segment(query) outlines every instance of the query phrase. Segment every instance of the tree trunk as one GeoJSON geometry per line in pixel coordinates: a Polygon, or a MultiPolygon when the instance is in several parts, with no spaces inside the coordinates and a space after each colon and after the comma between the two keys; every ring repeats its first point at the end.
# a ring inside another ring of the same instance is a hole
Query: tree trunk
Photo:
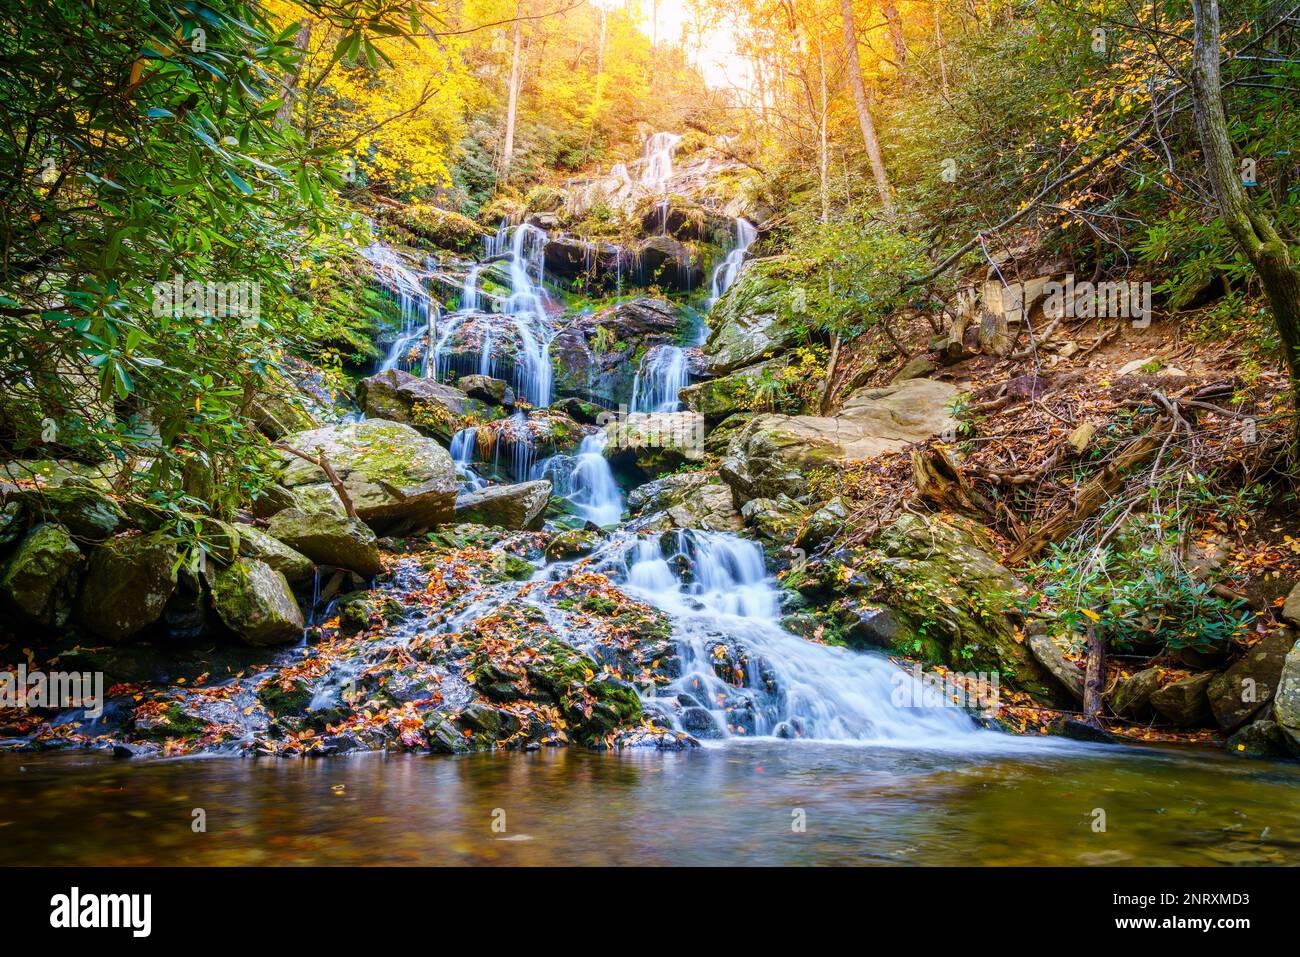
{"type": "Polygon", "coordinates": [[[1084,684],[1083,707],[1083,722],[1095,728],[1100,728],[1099,716],[1102,708],[1102,694],[1105,682],[1105,638],[1098,631],[1095,624],[1089,624],[1087,631],[1087,664],[1084,684]]]}
{"type": "Polygon", "coordinates": [[[820,130],[819,153],[819,185],[822,225],[828,224],[829,219],[829,180],[828,123],[829,110],[825,53],[823,39],[823,23],[821,3],[819,1],[817,11],[818,18],[817,29],[817,44],[819,60],[820,82],[820,130]]]}
{"type": "Polygon", "coordinates": [[[850,83],[853,93],[859,122],[881,201],[884,216],[889,222],[895,219],[895,210],[885,169],[863,81],[857,46],[856,30],[851,0],[841,0],[845,50],[850,83]]]}
{"type": "Polygon", "coordinates": [[[502,156],[500,177],[503,181],[508,179],[514,151],[514,137],[515,131],[521,68],[523,0],[517,0],[516,15],[513,31],[513,49],[512,64],[509,79],[507,114],[502,156]]]}
{"type": "MultiPolygon", "coordinates": [[[[1284,345],[1294,404],[1300,409],[1300,272],[1291,258],[1290,250],[1271,222],[1249,201],[1236,167],[1223,106],[1219,66],[1220,50],[1218,0],[1194,0],[1195,36],[1191,82],[1195,116],[1209,179],[1225,226],[1256,269],[1270,304],[1278,332],[1284,345]]],[[[1295,427],[1300,431],[1300,416],[1296,416],[1295,427]]]]}
{"type": "Polygon", "coordinates": [[[936,5],[934,11],[936,42],[938,51],[942,90],[945,98],[949,96],[949,88],[944,49],[944,41],[941,26],[938,5],[936,5]]]}
{"type": "Polygon", "coordinates": [[[898,69],[902,71],[905,67],[909,51],[904,37],[901,18],[896,6],[891,0],[884,0],[881,5],[882,12],[887,22],[898,69]]]}
{"type": "Polygon", "coordinates": [[[312,31],[312,22],[304,18],[301,22],[294,43],[294,48],[300,55],[298,61],[293,70],[285,75],[280,88],[281,103],[276,112],[274,121],[277,128],[282,128],[291,122],[293,109],[293,93],[298,83],[305,65],[305,53],[308,47],[312,31]]]}

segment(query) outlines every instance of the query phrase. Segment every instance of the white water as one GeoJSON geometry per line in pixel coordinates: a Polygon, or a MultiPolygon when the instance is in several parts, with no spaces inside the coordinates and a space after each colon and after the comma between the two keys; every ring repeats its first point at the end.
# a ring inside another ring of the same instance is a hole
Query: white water
{"type": "Polygon", "coordinates": [[[631,405],[631,412],[678,412],[681,407],[678,397],[679,391],[689,384],[689,367],[685,350],[679,346],[662,345],[651,348],[643,357],[634,378],[631,405]]]}
{"type": "Polygon", "coordinates": [[[478,277],[483,268],[483,264],[474,264],[467,273],[464,282],[460,302],[460,311],[469,312],[477,311],[479,307],[478,277]]]}
{"type": "Polygon", "coordinates": [[[535,407],[547,407],[552,399],[552,370],[550,362],[550,342],[556,332],[548,316],[549,297],[543,285],[544,253],[547,237],[546,232],[529,224],[521,224],[511,231],[503,224],[489,250],[492,256],[504,255],[508,243],[509,252],[508,265],[512,292],[505,305],[506,315],[514,327],[519,341],[516,391],[535,407]]]}
{"type": "MultiPolygon", "coordinates": [[[[894,701],[921,701],[913,678],[882,656],[817,644],[792,635],[779,627],[780,609],[774,585],[766,573],[761,549],[755,543],[729,534],[692,531],[669,536],[655,535],[629,541],[610,570],[625,575],[624,590],[669,614],[682,663],[682,675],[645,700],[648,710],[658,710],[682,730],[682,695],[708,713],[712,737],[770,736],[831,740],[884,741],[929,746],[978,733],[973,721],[961,709],[900,707],[894,701]],[[714,670],[720,643],[744,666],[737,686],[720,679],[714,670]]],[[[695,733],[704,714],[694,711],[695,733]]]]}
{"type": "Polygon", "coordinates": [[[401,325],[385,356],[379,360],[375,372],[382,372],[397,368],[410,369],[416,364],[409,355],[422,338],[426,343],[420,362],[421,374],[427,373],[427,341],[438,316],[438,306],[433,301],[425,285],[428,273],[419,273],[407,266],[395,249],[380,240],[360,250],[360,254],[371,264],[376,282],[389,292],[399,303],[401,325]]]}
{"type": "Polygon", "coordinates": [[[706,307],[711,308],[734,283],[745,260],[749,248],[757,237],[757,229],[748,221],[742,217],[736,219],[736,228],[735,241],[725,258],[714,270],[711,282],[711,294],[706,307]]]}
{"type": "Polygon", "coordinates": [[[606,438],[604,431],[585,436],[575,456],[560,454],[547,459],[534,468],[531,478],[544,478],[551,481],[555,495],[567,499],[584,519],[602,527],[614,525],[620,520],[623,510],[623,497],[609,464],[603,454],[606,438]]]}
{"type": "Polygon", "coordinates": [[[478,475],[473,466],[477,449],[477,428],[465,428],[455,433],[450,444],[449,450],[461,482],[462,491],[477,491],[486,486],[487,482],[478,475]]]}
{"type": "Polygon", "coordinates": [[[641,186],[653,192],[663,192],[666,188],[667,181],[672,177],[674,166],[674,155],[681,138],[679,134],[668,132],[656,132],[647,140],[644,150],[645,165],[640,178],[641,186]]]}

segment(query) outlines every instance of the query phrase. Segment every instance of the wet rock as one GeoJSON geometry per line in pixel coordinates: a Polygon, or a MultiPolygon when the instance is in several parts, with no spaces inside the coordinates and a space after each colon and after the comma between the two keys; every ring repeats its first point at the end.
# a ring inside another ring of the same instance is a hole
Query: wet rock
{"type": "Polygon", "coordinates": [[[752,260],[744,264],[735,283],[714,306],[708,317],[711,333],[704,347],[709,374],[722,375],[755,363],[769,355],[781,352],[795,345],[803,334],[792,305],[798,278],[788,272],[792,265],[787,259],[775,258],[752,260]]]}
{"type": "Polygon", "coordinates": [[[1276,722],[1264,719],[1248,723],[1229,737],[1225,745],[1225,750],[1230,754],[1244,757],[1265,758],[1283,758],[1289,756],[1285,738],[1280,727],[1276,722]]]}
{"type": "Polygon", "coordinates": [[[99,543],[126,529],[129,524],[126,514],[116,501],[100,490],[76,478],[57,486],[19,490],[13,497],[32,515],[41,521],[62,524],[77,541],[99,543]]]}
{"type": "Polygon", "coordinates": [[[55,629],[63,627],[68,621],[76,588],[75,570],[80,562],[81,555],[68,529],[62,525],[46,523],[35,526],[23,539],[0,573],[0,598],[6,606],[18,612],[29,621],[45,628],[55,629]]]}
{"type": "Polygon", "coordinates": [[[1086,742],[1101,743],[1119,743],[1121,739],[1100,727],[1096,727],[1076,718],[1062,716],[1051,723],[1047,730],[1049,734],[1086,742]]]}
{"type": "Polygon", "coordinates": [[[684,464],[701,461],[704,456],[704,418],[695,412],[672,413],[631,413],[605,426],[606,440],[604,455],[610,460],[634,465],[645,476],[654,477],[673,470],[684,464]]]}
{"type": "Polygon", "coordinates": [[[318,428],[321,424],[321,414],[325,409],[289,375],[273,370],[267,377],[268,386],[254,394],[249,412],[250,417],[261,431],[272,439],[278,439],[288,434],[318,428]]]}
{"type": "Polygon", "coordinates": [[[502,486],[490,486],[479,491],[462,495],[456,502],[455,516],[457,521],[511,529],[535,530],[541,528],[544,511],[552,493],[551,483],[545,479],[502,486]]]}
{"type": "Polygon", "coordinates": [[[255,559],[240,559],[222,568],[207,566],[205,576],[211,591],[213,606],[224,624],[248,643],[256,645],[282,644],[301,638],[304,627],[303,617],[284,575],[266,563],[255,559]]]}
{"type": "MultiPolygon", "coordinates": [[[[682,389],[678,397],[689,409],[704,415],[708,423],[717,423],[735,413],[752,411],[760,402],[760,388],[765,381],[778,375],[786,362],[779,358],[740,369],[723,376],[694,383],[682,389]]],[[[791,394],[788,398],[781,392],[776,407],[768,406],[766,410],[771,412],[794,413],[798,411],[799,400],[791,394]]]]}
{"type": "Polygon", "coordinates": [[[829,576],[832,593],[850,592],[896,611],[921,639],[921,654],[965,671],[972,669],[999,674],[1004,686],[1028,692],[1045,703],[1059,700],[1058,682],[1031,654],[1017,628],[1013,610],[1025,587],[992,557],[993,546],[978,527],[961,519],[944,520],[907,513],[871,541],[868,548],[852,561],[852,568],[865,572],[860,580],[855,573],[842,582],[836,562],[828,564],[823,574],[829,576]]]}
{"type": "Polygon", "coordinates": [[[239,526],[239,555],[261,561],[282,574],[291,585],[302,585],[312,581],[314,574],[314,565],[309,558],[258,528],[250,525],[239,526]]]}
{"type": "Polygon", "coordinates": [[[560,561],[585,555],[595,550],[603,540],[599,534],[581,529],[575,529],[558,534],[549,541],[545,549],[545,556],[550,561],[560,561]]]}
{"type": "Polygon", "coordinates": [[[286,509],[273,516],[267,530],[271,536],[305,556],[313,562],[352,570],[367,578],[372,578],[382,571],[376,536],[365,523],[330,512],[305,512],[299,509],[286,509]]]}
{"type": "Polygon", "coordinates": [[[1130,719],[1137,719],[1148,713],[1151,706],[1151,696],[1159,689],[1160,673],[1157,668],[1147,668],[1128,676],[1117,679],[1108,699],[1108,705],[1111,711],[1118,716],[1130,719]]]}
{"type": "Polygon", "coordinates": [[[1151,704],[1160,715],[1176,726],[1189,726],[1201,724],[1211,716],[1207,689],[1214,675],[1207,673],[1176,680],[1164,685],[1151,695],[1151,704]]]}
{"type": "Polygon", "coordinates": [[[159,620],[166,604],[177,585],[177,552],[175,543],[160,533],[117,536],[92,549],[76,608],[79,619],[94,633],[109,641],[121,641],[136,634],[159,620]]]}
{"type": "Polygon", "coordinates": [[[513,406],[515,399],[513,391],[506,381],[484,375],[475,374],[461,377],[457,382],[457,388],[470,398],[494,405],[513,406]]]}
{"type": "MultiPolygon", "coordinates": [[[[368,417],[412,425],[448,444],[454,435],[470,421],[489,419],[494,415],[485,403],[461,390],[427,378],[418,377],[394,368],[358,382],[356,392],[358,401],[368,417]]],[[[483,376],[474,376],[486,382],[503,382],[483,376]]]]}
{"type": "Polygon", "coordinates": [[[897,651],[905,650],[914,633],[912,628],[892,608],[847,600],[835,602],[831,609],[845,643],[852,647],[861,649],[871,647],[897,651]]]}
{"type": "Polygon", "coordinates": [[[1286,739],[1287,745],[1293,754],[1300,755],[1300,642],[1297,642],[1286,655],[1277,692],[1274,699],[1273,716],[1286,739]]]}
{"type": "MultiPolygon", "coordinates": [[[[290,435],[284,443],[310,455],[323,452],[349,493],[360,518],[378,532],[413,531],[452,520],[458,484],[455,467],[447,450],[408,425],[378,418],[290,435]]],[[[285,453],[286,466],[280,478],[282,485],[298,493],[309,492],[318,503],[332,502],[336,510],[342,510],[321,470],[316,465],[285,453]]]]}
{"type": "Polygon", "coordinates": [[[1211,709],[1220,727],[1226,731],[1231,731],[1242,725],[1269,702],[1277,691],[1286,657],[1295,643],[1295,634],[1290,629],[1282,628],[1265,635],[1237,661],[1211,681],[1207,689],[1211,709]]]}
{"type": "Polygon", "coordinates": [[[656,486],[637,501],[641,511],[648,516],[638,523],[638,528],[646,530],[697,529],[708,531],[737,532],[743,528],[745,522],[734,506],[730,489],[714,472],[690,472],[671,475],[648,485],[656,486]]]}
{"type": "Polygon", "coordinates": [[[817,509],[807,518],[795,539],[795,544],[804,549],[815,549],[841,532],[845,527],[848,520],[848,508],[841,498],[837,497],[831,499],[817,509]]]}
{"type": "Polygon", "coordinates": [[[636,267],[632,275],[638,285],[653,285],[677,291],[687,291],[698,288],[705,278],[700,257],[691,246],[668,236],[656,236],[643,241],[636,249],[636,267]]]}
{"type": "Polygon", "coordinates": [[[793,541],[807,511],[787,495],[782,495],[774,499],[753,499],[745,503],[741,510],[742,517],[747,525],[761,538],[771,543],[786,544],[793,541]]]}

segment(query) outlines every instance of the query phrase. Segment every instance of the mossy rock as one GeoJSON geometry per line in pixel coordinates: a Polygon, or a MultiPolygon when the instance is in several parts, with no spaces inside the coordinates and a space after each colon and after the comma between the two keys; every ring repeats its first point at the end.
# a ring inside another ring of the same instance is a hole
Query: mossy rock
{"type": "Polygon", "coordinates": [[[281,644],[299,639],[305,627],[303,617],[284,575],[264,562],[254,559],[239,559],[224,567],[206,566],[205,577],[210,589],[213,606],[224,624],[248,643],[256,645],[281,644]]]}
{"type": "Polygon", "coordinates": [[[276,674],[259,686],[255,693],[258,699],[270,714],[276,717],[297,716],[304,714],[314,695],[311,685],[301,678],[283,679],[276,674]]]}
{"type": "Polygon", "coordinates": [[[92,549],[76,608],[78,617],[91,631],[109,641],[121,641],[138,633],[158,621],[177,584],[178,560],[176,543],[162,532],[155,532],[145,535],[124,535],[109,540],[92,549]]]}
{"type": "Polygon", "coordinates": [[[35,526],[24,538],[0,575],[0,594],[8,606],[18,611],[28,620],[44,628],[57,629],[65,625],[71,612],[76,583],[75,570],[82,557],[68,529],[62,525],[45,523],[35,526]]]}
{"type": "Polygon", "coordinates": [[[64,525],[75,540],[91,543],[102,542],[128,527],[129,521],[122,507],[104,492],[75,478],[57,486],[21,490],[14,497],[23,504],[30,514],[42,521],[64,525]]]}
{"type": "Polygon", "coordinates": [[[268,527],[268,534],[316,563],[349,569],[367,578],[375,577],[383,570],[375,535],[363,522],[330,512],[306,512],[297,508],[282,510],[273,517],[268,527]]]}

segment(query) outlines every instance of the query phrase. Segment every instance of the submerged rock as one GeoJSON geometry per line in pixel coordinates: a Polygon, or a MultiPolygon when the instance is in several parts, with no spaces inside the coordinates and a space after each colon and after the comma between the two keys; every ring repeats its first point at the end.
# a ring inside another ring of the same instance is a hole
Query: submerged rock
{"type": "MultiPolygon", "coordinates": [[[[361,422],[298,433],[285,438],[285,444],[311,455],[323,452],[349,493],[360,518],[378,532],[415,531],[452,520],[459,485],[454,464],[447,449],[405,424],[382,419],[368,419],[361,422]]],[[[334,508],[342,512],[323,473],[316,464],[285,454],[286,465],[279,481],[290,490],[312,494],[318,502],[334,502],[334,508]]]]}
{"type": "Polygon", "coordinates": [[[1266,758],[1283,758],[1289,756],[1286,740],[1279,725],[1273,721],[1264,719],[1255,721],[1245,725],[1228,738],[1224,749],[1231,754],[1245,757],[1266,758]]]}
{"type": "Polygon", "coordinates": [[[64,626],[69,617],[76,588],[75,570],[82,557],[68,529],[61,525],[47,523],[35,526],[24,538],[0,574],[0,596],[6,605],[16,610],[32,622],[46,628],[56,629],[64,626]]]}
{"type": "Polygon", "coordinates": [[[543,514],[552,492],[551,482],[544,480],[537,480],[510,485],[490,486],[481,490],[463,495],[457,500],[455,512],[456,521],[503,528],[536,530],[541,527],[543,514]]]}
{"type": "Polygon", "coordinates": [[[318,564],[330,565],[354,571],[366,578],[372,578],[382,571],[376,537],[369,527],[359,520],[349,520],[345,516],[329,512],[305,512],[299,509],[286,509],[276,514],[271,520],[267,531],[271,536],[318,564]]]}
{"type": "Polygon", "coordinates": [[[123,641],[158,621],[177,584],[177,544],[161,533],[120,535],[97,546],[92,550],[77,606],[78,618],[93,632],[109,641],[123,641]]]}

